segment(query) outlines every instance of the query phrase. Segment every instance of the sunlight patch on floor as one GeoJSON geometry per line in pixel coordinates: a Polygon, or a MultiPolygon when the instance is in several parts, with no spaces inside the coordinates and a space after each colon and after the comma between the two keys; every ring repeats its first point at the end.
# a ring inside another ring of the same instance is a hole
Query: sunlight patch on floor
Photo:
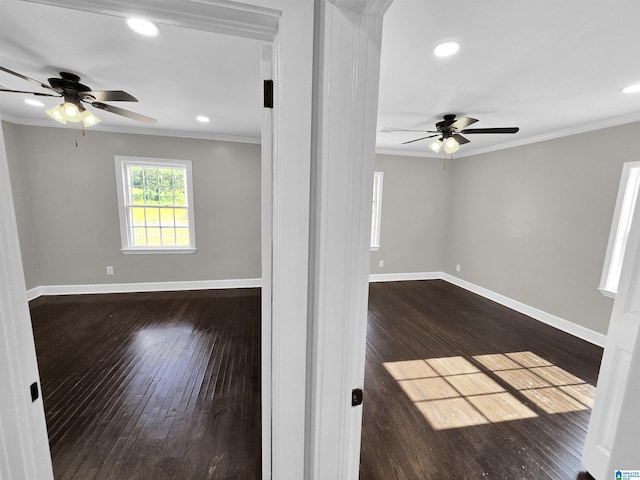
{"type": "Polygon", "coordinates": [[[383,363],[386,369],[434,429],[439,430],[532,418],[539,416],[526,403],[548,414],[564,413],[592,408],[596,388],[531,352],[527,351],[501,354],[478,355],[467,359],[460,356],[383,363]]]}

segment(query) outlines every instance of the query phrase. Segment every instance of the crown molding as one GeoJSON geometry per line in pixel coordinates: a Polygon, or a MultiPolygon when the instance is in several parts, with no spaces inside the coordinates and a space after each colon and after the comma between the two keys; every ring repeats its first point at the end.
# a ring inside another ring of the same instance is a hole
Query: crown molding
{"type": "MultiPolygon", "coordinates": [[[[157,136],[206,140],[211,140],[237,143],[258,144],[262,143],[260,137],[252,137],[228,135],[204,132],[171,130],[169,129],[152,129],[141,127],[107,126],[101,124],[90,128],[92,132],[119,133],[141,135],[157,136]]],[[[67,129],[70,127],[54,124],[48,119],[38,119],[19,117],[2,113],[0,119],[14,124],[50,128],[67,129]]]]}
{"type": "Polygon", "coordinates": [[[120,17],[131,16],[140,16],[157,23],[204,31],[232,35],[264,41],[272,42],[278,27],[281,11],[254,6],[226,0],[138,0],[134,3],[128,0],[22,0],[29,2],[94,13],[120,17]]]}
{"type": "MultiPolygon", "coordinates": [[[[565,137],[618,126],[638,122],[640,122],[640,113],[632,113],[634,114],[625,115],[588,123],[583,125],[577,126],[539,135],[527,137],[497,145],[465,151],[464,153],[456,153],[453,158],[463,158],[526,145],[565,137]]],[[[401,156],[411,156],[433,158],[442,158],[439,156],[435,156],[426,152],[407,151],[398,149],[387,148],[383,149],[376,149],[376,153],[401,156]]]]}

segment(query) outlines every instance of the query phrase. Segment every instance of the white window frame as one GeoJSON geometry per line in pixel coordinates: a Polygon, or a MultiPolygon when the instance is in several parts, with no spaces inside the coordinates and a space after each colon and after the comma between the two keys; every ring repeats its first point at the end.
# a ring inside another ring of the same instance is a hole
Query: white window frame
{"type": "Polygon", "coordinates": [[[370,242],[370,251],[378,251],[380,248],[380,237],[382,196],[383,182],[383,172],[377,170],[374,174],[373,186],[372,209],[371,237],[370,242]]]}
{"type": "Polygon", "coordinates": [[[121,235],[121,250],[123,254],[187,254],[196,252],[196,243],[194,213],[192,169],[192,162],[188,160],[167,159],[123,156],[115,156],[116,181],[121,235]],[[186,172],[185,179],[185,184],[189,229],[190,246],[171,245],[163,246],[135,246],[130,236],[131,228],[131,219],[127,212],[127,198],[129,194],[126,184],[126,168],[131,165],[184,168],[186,172]]]}
{"type": "Polygon", "coordinates": [[[621,268],[626,248],[628,235],[630,230],[635,206],[640,186],[640,161],[624,163],[623,168],[607,249],[599,290],[604,295],[611,298],[615,298],[617,291],[621,268]]]}

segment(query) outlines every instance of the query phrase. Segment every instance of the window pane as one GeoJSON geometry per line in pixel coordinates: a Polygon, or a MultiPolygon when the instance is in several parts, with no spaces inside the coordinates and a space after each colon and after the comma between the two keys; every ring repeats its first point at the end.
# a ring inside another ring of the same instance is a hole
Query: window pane
{"type": "Polygon", "coordinates": [[[184,188],[175,188],[173,191],[174,201],[174,205],[179,206],[186,206],[187,204],[186,197],[186,193],[184,188]]]}
{"type": "Polygon", "coordinates": [[[182,246],[188,246],[190,245],[189,236],[189,229],[187,228],[177,228],[175,229],[176,237],[176,244],[182,246]]]}
{"type": "Polygon", "coordinates": [[[169,188],[173,186],[173,168],[159,168],[159,185],[162,187],[167,187],[169,188]]]}
{"type": "Polygon", "coordinates": [[[133,228],[133,241],[135,246],[146,246],[146,229],[144,228],[133,228]]]}
{"type": "Polygon", "coordinates": [[[138,166],[129,166],[129,179],[130,185],[139,187],[143,185],[142,167],[138,166]]]}
{"type": "Polygon", "coordinates": [[[176,242],[175,237],[175,232],[173,228],[162,228],[162,244],[166,246],[167,245],[175,245],[176,242]]]}
{"type": "Polygon", "coordinates": [[[190,221],[190,196],[191,180],[189,162],[142,159],[137,163],[135,157],[122,157],[115,162],[120,164],[121,174],[117,178],[124,194],[124,202],[118,202],[121,209],[122,227],[127,231],[123,239],[123,249],[139,247],[160,250],[164,248],[171,250],[177,247],[194,247],[193,227],[190,221]]]}
{"type": "Polygon", "coordinates": [[[159,209],[157,208],[145,208],[146,212],[146,225],[149,226],[159,226],[160,224],[160,216],[159,209]]]}
{"type": "Polygon", "coordinates": [[[161,229],[159,228],[148,228],[147,231],[147,245],[150,246],[160,246],[162,245],[161,238],[161,229]]]}
{"type": "Polygon", "coordinates": [[[175,222],[176,226],[187,227],[188,225],[188,213],[187,209],[180,208],[176,208],[175,210],[174,208],[175,216],[175,222]]]}
{"type": "Polygon", "coordinates": [[[174,225],[174,209],[170,208],[164,208],[160,210],[160,216],[161,226],[166,227],[173,227],[174,225]]]}
{"type": "Polygon", "coordinates": [[[173,193],[172,189],[169,188],[165,189],[166,188],[161,188],[159,192],[159,204],[165,206],[169,206],[173,205],[173,193]]]}
{"type": "Polygon", "coordinates": [[[144,192],[143,188],[139,187],[133,187],[131,190],[131,204],[134,205],[143,205],[144,203],[144,192]]]}
{"type": "Polygon", "coordinates": [[[184,188],[185,184],[185,173],[186,173],[184,169],[175,169],[173,170],[174,178],[174,187],[179,188],[184,188]]]}
{"type": "Polygon", "coordinates": [[[133,207],[135,208],[131,208],[131,217],[132,225],[137,227],[138,226],[145,226],[145,209],[141,207],[133,207]]]}

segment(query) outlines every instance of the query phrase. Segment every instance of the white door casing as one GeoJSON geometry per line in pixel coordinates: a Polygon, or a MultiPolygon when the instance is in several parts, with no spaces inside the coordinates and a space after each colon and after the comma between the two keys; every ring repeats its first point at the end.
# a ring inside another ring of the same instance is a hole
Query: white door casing
{"type": "Polygon", "coordinates": [[[376,121],[382,28],[382,18],[391,1],[339,1],[317,0],[316,12],[314,121],[312,160],[309,344],[308,348],[307,443],[305,480],[327,480],[358,479],[359,470],[362,406],[351,407],[351,389],[363,388],[368,290],[371,205],[375,151],[376,121]]]}
{"type": "Polygon", "coordinates": [[[53,475],[35,349],[27,300],[18,234],[9,175],[6,147],[0,117],[0,480],[37,479],[44,480],[53,479],[53,475]],[[35,402],[31,401],[30,386],[34,381],[38,384],[39,397],[35,402]]]}
{"type": "MultiPolygon", "coordinates": [[[[261,240],[261,275],[263,279],[261,291],[261,378],[262,464],[262,479],[267,480],[271,479],[272,463],[271,455],[272,429],[271,421],[272,401],[272,326],[271,317],[272,293],[271,288],[272,268],[272,239],[273,219],[272,208],[273,204],[272,193],[273,174],[272,169],[273,158],[272,143],[273,108],[264,107],[262,112],[261,141],[261,240]],[[270,280],[264,282],[265,277],[270,280]]],[[[261,73],[263,81],[273,80],[273,46],[263,44],[261,54],[261,73]]]]}
{"type": "Polygon", "coordinates": [[[615,477],[614,472],[618,470],[640,470],[640,451],[638,447],[638,438],[640,438],[640,416],[637,409],[640,404],[640,196],[636,202],[634,214],[629,234],[617,293],[614,304],[597,386],[597,390],[586,441],[582,464],[596,480],[604,480],[615,477]]]}
{"type": "MultiPolygon", "coordinates": [[[[364,366],[364,332],[366,318],[369,205],[373,167],[381,18],[391,0],[252,0],[250,5],[226,0],[40,0],[48,4],[125,17],[132,12],[162,23],[273,41],[274,100],[271,187],[271,277],[262,278],[271,287],[271,464],[273,479],[298,480],[305,478],[305,453],[308,459],[306,468],[316,479],[357,479],[361,411],[350,407],[350,389],[362,385],[364,366]],[[313,50],[314,8],[319,6],[316,26],[322,33],[322,48],[313,50]],[[324,89],[316,98],[312,117],[312,79],[324,89]],[[310,236],[310,211],[314,214],[313,257],[309,256],[310,236]],[[313,194],[311,198],[311,157],[316,162],[313,194]],[[326,213],[336,211],[345,200],[346,212],[334,218],[326,213]],[[321,393],[317,403],[306,403],[307,393],[321,393]],[[343,322],[335,332],[324,325],[336,325],[335,312],[343,322]],[[330,356],[337,344],[342,366],[330,356]],[[349,295],[336,290],[337,284],[347,288],[349,295]],[[337,423],[332,412],[338,412],[344,423],[337,423]],[[338,262],[345,257],[348,262],[337,269],[338,262]],[[312,130],[319,130],[312,146],[312,130]]],[[[5,318],[4,308],[27,312],[18,250],[6,255],[15,264],[6,281],[17,293],[3,303],[3,328],[13,327],[17,317],[5,318]]],[[[24,444],[23,457],[33,456],[34,463],[50,469],[50,457],[24,444]]],[[[13,379],[9,390],[13,396],[23,388],[13,379]]],[[[30,336],[23,341],[33,350],[33,340],[30,336]]],[[[0,226],[11,225],[3,213],[0,226]]],[[[1,245],[17,246],[17,234],[12,242],[1,245]]],[[[14,215],[11,204],[4,211],[14,215]]],[[[9,362],[19,358],[13,352],[9,362]]]]}

